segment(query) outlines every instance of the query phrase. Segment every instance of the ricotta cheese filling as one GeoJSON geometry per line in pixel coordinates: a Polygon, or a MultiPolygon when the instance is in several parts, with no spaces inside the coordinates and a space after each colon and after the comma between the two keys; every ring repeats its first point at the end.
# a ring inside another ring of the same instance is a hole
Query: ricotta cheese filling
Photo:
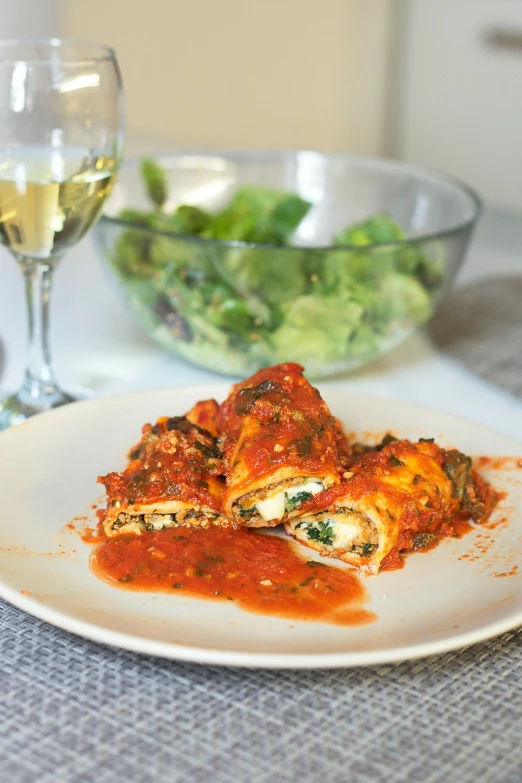
{"type": "Polygon", "coordinates": [[[288,487],[277,492],[263,500],[258,501],[250,508],[254,511],[255,509],[266,522],[276,519],[282,519],[287,511],[293,510],[301,505],[301,503],[323,490],[323,483],[316,480],[309,480],[302,484],[288,487]]]}
{"type": "Polygon", "coordinates": [[[362,515],[344,508],[342,510],[325,512],[309,517],[290,520],[288,524],[297,539],[307,543],[315,543],[320,546],[354,553],[366,557],[371,555],[378,547],[378,534],[374,525],[362,515]]]}

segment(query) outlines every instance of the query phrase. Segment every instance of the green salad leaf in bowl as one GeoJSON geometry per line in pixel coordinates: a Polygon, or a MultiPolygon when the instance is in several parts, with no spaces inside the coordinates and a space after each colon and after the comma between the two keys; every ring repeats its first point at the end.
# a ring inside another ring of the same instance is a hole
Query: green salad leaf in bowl
{"type": "MultiPolygon", "coordinates": [[[[352,213],[340,198],[329,205],[327,176],[323,184],[323,198],[317,202],[289,188],[251,181],[240,181],[241,161],[211,158],[206,167],[204,156],[188,160],[182,156],[164,161],[144,160],[132,172],[141,178],[142,205],[127,205],[126,188],[114,215],[101,218],[96,235],[112,273],[141,324],[161,345],[194,363],[220,372],[240,375],[279,361],[292,360],[304,363],[310,376],[325,376],[366,363],[387,350],[429,319],[457,270],[480,206],[475,195],[461,186],[441,177],[439,201],[431,194],[439,213],[452,194],[457,204],[446,203],[446,212],[467,212],[456,225],[409,238],[405,227],[383,207],[357,220],[342,222],[342,212],[352,213]],[[330,231],[325,242],[320,235],[325,223],[330,231]],[[168,166],[174,160],[185,165],[168,166]]],[[[350,182],[364,161],[347,158],[350,182]]],[[[379,169],[372,170],[369,182],[378,189],[379,169]]],[[[335,172],[337,190],[343,172],[335,172]]],[[[367,175],[361,199],[369,188],[367,175]]],[[[404,199],[405,175],[400,180],[404,199]]],[[[424,193],[424,210],[429,205],[424,193]]]]}

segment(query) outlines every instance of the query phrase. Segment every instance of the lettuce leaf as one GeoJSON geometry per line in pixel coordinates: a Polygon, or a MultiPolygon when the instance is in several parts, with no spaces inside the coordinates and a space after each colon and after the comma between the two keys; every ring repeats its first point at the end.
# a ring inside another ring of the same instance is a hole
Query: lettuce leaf
{"type": "Polygon", "coordinates": [[[345,356],[348,339],[353,334],[361,320],[363,308],[355,302],[336,297],[319,297],[311,295],[306,295],[298,298],[285,309],[283,323],[271,336],[271,343],[277,357],[289,357],[306,365],[312,356],[329,360],[340,359],[345,356]]]}
{"type": "Polygon", "coordinates": [[[295,230],[312,205],[295,194],[255,186],[244,186],[237,190],[229,205],[215,216],[202,235],[207,238],[267,244],[284,244],[295,230]]]}

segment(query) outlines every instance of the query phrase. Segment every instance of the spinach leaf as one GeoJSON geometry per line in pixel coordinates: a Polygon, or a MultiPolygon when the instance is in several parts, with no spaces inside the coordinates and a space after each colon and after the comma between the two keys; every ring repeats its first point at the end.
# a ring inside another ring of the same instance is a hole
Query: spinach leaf
{"type": "Polygon", "coordinates": [[[268,395],[271,402],[276,403],[286,400],[287,396],[282,386],[274,381],[269,379],[260,383],[254,387],[247,387],[241,390],[235,404],[234,409],[237,414],[242,415],[249,413],[256,401],[261,398],[268,395]]]}
{"type": "Polygon", "coordinates": [[[320,521],[316,524],[310,525],[306,531],[307,535],[309,539],[320,543],[327,546],[332,546],[335,536],[332,525],[329,521],[320,521]]]}
{"type": "Polygon", "coordinates": [[[444,451],[444,460],[443,469],[453,485],[453,497],[457,498],[462,502],[467,485],[471,479],[470,474],[472,466],[471,458],[456,450],[444,451]]]}
{"type": "Polygon", "coordinates": [[[292,496],[288,496],[285,492],[285,506],[287,511],[293,511],[303,503],[313,497],[313,493],[306,491],[302,491],[292,496]]]}

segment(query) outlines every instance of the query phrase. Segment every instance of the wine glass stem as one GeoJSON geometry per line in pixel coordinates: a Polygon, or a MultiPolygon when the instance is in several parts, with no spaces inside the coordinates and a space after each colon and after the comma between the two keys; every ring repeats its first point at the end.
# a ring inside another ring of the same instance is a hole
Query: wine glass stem
{"type": "Polygon", "coordinates": [[[45,262],[24,260],[20,262],[26,284],[26,294],[28,317],[28,333],[29,339],[28,356],[22,390],[31,398],[36,400],[54,393],[58,390],[51,363],[49,344],[49,309],[53,272],[53,267],[45,262]]]}

